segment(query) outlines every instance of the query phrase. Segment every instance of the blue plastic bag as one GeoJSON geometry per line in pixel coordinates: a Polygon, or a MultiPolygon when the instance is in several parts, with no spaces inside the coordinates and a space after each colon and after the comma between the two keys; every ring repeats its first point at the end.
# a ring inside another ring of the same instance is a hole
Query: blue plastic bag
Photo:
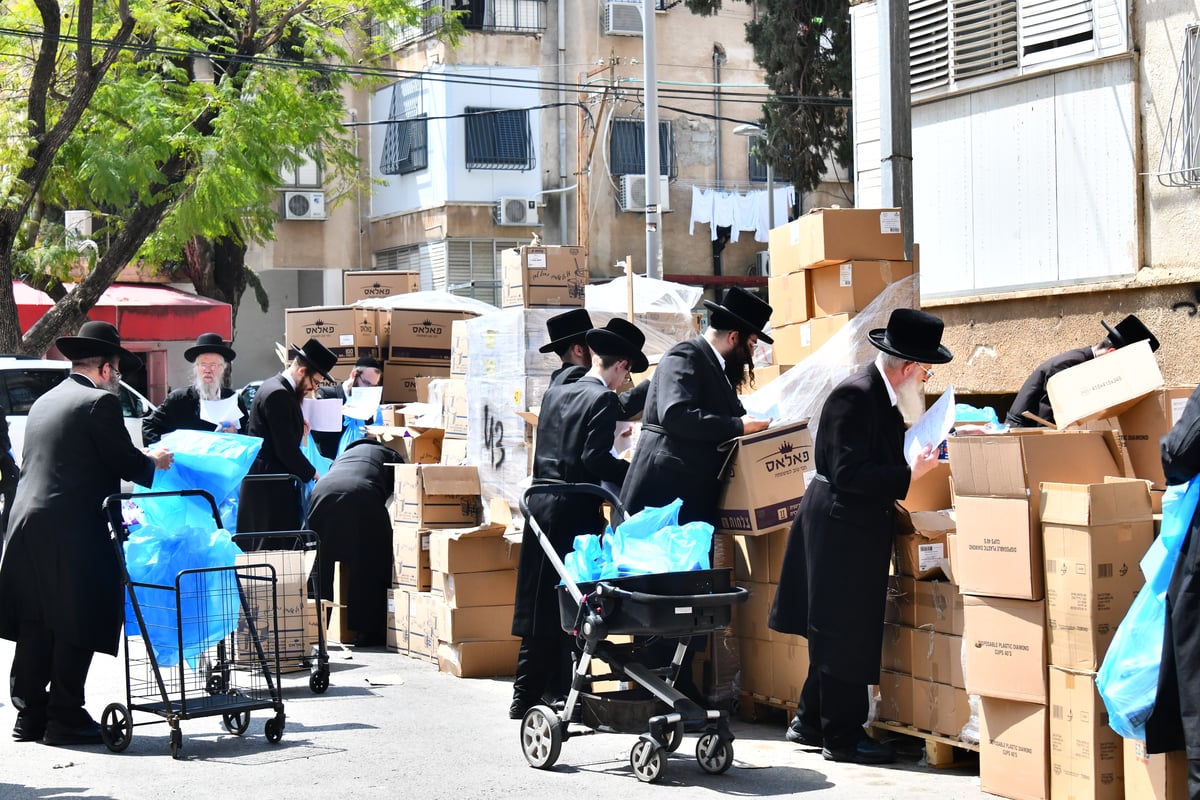
{"type": "MultiPolygon", "coordinates": [[[[345,427],[339,441],[336,453],[339,457],[350,443],[366,437],[366,425],[365,421],[350,417],[344,417],[343,420],[345,427]]],[[[377,415],[381,413],[377,411],[377,415]]]]}
{"type": "Polygon", "coordinates": [[[1200,476],[1186,484],[1168,487],[1164,496],[1161,532],[1141,562],[1146,581],[1118,628],[1097,674],[1097,688],[1109,714],[1109,726],[1125,738],[1145,740],[1145,723],[1154,708],[1160,670],[1166,620],[1166,592],[1185,537],[1200,499],[1200,476]]]}
{"type": "Polygon", "coordinates": [[[615,530],[609,527],[602,539],[593,535],[582,535],[575,538],[573,551],[563,560],[568,574],[575,583],[635,575],[708,569],[710,565],[709,553],[712,545],[713,525],[698,521],[679,526],[678,515],[683,500],[677,499],[666,506],[649,508],[631,516],[615,530]]]}
{"type": "MultiPolygon", "coordinates": [[[[333,459],[327,458],[321,454],[312,436],[308,435],[302,438],[301,451],[320,476],[329,471],[333,459]]],[[[307,509],[311,492],[315,486],[315,479],[302,486],[302,507],[307,509]]]]}
{"type": "MultiPolygon", "coordinates": [[[[181,491],[187,489],[201,489],[207,491],[219,506],[236,497],[241,482],[248,472],[262,445],[262,439],[245,435],[188,430],[175,430],[163,436],[159,444],[172,451],[175,461],[169,470],[155,472],[153,484],[149,490],[137,486],[134,493],[181,491]]],[[[144,510],[144,524],[166,528],[175,528],[186,525],[206,529],[212,526],[212,511],[206,501],[197,497],[168,497],[149,500],[135,498],[135,502],[144,510]]]]}

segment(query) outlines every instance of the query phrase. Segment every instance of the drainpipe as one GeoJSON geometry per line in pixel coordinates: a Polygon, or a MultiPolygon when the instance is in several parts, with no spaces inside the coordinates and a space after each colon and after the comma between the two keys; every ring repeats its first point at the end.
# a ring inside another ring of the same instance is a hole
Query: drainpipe
{"type": "Polygon", "coordinates": [[[567,206],[569,198],[565,190],[568,184],[567,165],[567,123],[565,57],[565,20],[566,2],[559,0],[557,7],[557,78],[559,87],[558,92],[558,143],[559,179],[559,218],[560,244],[567,244],[568,219],[567,206]]]}
{"type": "MultiPolygon", "coordinates": [[[[726,59],[725,49],[720,43],[714,42],[712,51],[714,95],[714,107],[715,177],[717,185],[721,186],[723,175],[721,101],[721,65],[726,59]]],[[[715,251],[712,256],[713,274],[720,277],[723,273],[723,254],[715,251]]]]}

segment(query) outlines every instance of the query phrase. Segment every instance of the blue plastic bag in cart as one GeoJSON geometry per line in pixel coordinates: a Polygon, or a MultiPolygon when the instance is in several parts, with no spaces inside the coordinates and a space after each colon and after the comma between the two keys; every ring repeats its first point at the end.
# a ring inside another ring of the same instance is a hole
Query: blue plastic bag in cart
{"type": "MultiPolygon", "coordinates": [[[[227,509],[233,507],[241,482],[248,472],[262,445],[261,438],[235,434],[188,430],[177,430],[164,435],[160,441],[160,445],[172,451],[175,460],[170,470],[155,471],[153,485],[149,490],[136,486],[135,495],[150,492],[174,492],[191,489],[201,489],[208,492],[220,508],[224,525],[227,509]]],[[[174,528],[185,525],[207,529],[212,526],[212,511],[206,500],[199,497],[173,497],[155,498],[152,503],[135,499],[142,511],[144,524],[166,528],[174,528]]],[[[225,524],[231,531],[233,525],[225,524]]]]}
{"type": "Polygon", "coordinates": [[[1158,684],[1166,621],[1166,592],[1200,496],[1200,476],[1185,484],[1170,486],[1164,494],[1161,532],[1140,563],[1146,581],[1118,628],[1097,674],[1097,688],[1109,714],[1109,726],[1125,738],[1145,740],[1145,721],[1153,710],[1158,684]]]}
{"type": "MultiPolygon", "coordinates": [[[[182,525],[168,528],[145,524],[132,531],[125,545],[126,566],[131,582],[171,588],[133,587],[145,628],[139,628],[133,607],[127,593],[125,613],[127,631],[131,636],[141,635],[154,653],[160,667],[178,666],[181,657],[179,642],[183,642],[182,657],[193,670],[200,656],[233,631],[239,617],[240,607],[235,571],[226,570],[178,575],[185,570],[233,566],[240,549],[233,543],[229,531],[215,527],[210,514],[206,527],[182,525]],[[177,575],[179,579],[178,592],[175,588],[177,575]]],[[[146,505],[153,505],[155,500],[168,498],[147,498],[146,505]]]]}
{"type": "Polygon", "coordinates": [[[575,583],[635,575],[709,569],[713,526],[704,522],[695,521],[682,526],[678,524],[678,515],[683,500],[677,499],[666,506],[646,508],[628,518],[614,530],[609,526],[602,540],[595,535],[582,535],[575,538],[573,551],[563,560],[567,573],[575,583]]]}
{"type": "MultiPolygon", "coordinates": [[[[328,472],[333,460],[322,455],[311,434],[302,438],[301,451],[320,476],[328,472]]],[[[305,511],[308,507],[310,494],[315,485],[315,480],[311,480],[302,486],[302,507],[305,511]]]]}

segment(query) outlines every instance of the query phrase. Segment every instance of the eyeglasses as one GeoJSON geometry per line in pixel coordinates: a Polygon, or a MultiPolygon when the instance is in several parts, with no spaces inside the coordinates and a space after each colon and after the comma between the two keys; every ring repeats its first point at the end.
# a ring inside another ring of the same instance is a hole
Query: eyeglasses
{"type": "Polygon", "coordinates": [[[224,363],[203,363],[197,362],[197,368],[206,372],[219,371],[224,369],[225,365],[224,363]]]}
{"type": "Polygon", "coordinates": [[[109,363],[108,365],[111,371],[115,376],[117,380],[122,380],[122,374],[116,365],[109,363]]]}
{"type": "Polygon", "coordinates": [[[926,381],[930,380],[934,376],[934,371],[932,368],[918,363],[917,366],[924,371],[926,381]]]}

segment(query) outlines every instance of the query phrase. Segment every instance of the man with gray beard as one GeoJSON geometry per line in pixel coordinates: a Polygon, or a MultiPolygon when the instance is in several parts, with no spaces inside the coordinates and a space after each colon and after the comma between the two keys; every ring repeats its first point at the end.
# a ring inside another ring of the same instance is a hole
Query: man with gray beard
{"type": "Polygon", "coordinates": [[[932,374],[932,365],[950,362],[952,355],[941,343],[943,321],[923,311],[903,308],[893,311],[886,328],[869,331],[870,342],[881,351],[873,364],[842,382],[831,393],[821,410],[814,448],[816,475],[802,500],[790,532],[769,625],[773,630],[808,637],[810,667],[786,739],[802,745],[821,748],[825,760],[882,765],[895,760],[891,748],[866,737],[863,727],[868,717],[867,687],[879,681],[888,572],[893,545],[896,502],[907,496],[909,485],[937,465],[936,446],[927,446],[910,466],[904,454],[905,429],[925,411],[924,384],[932,374]]]}
{"type": "Polygon", "coordinates": [[[224,341],[219,334],[210,332],[198,337],[196,344],[185,351],[184,358],[194,364],[192,384],[172,391],[151,415],[142,421],[143,444],[156,444],[166,433],[181,429],[235,433],[243,432],[248,414],[240,395],[237,402],[241,417],[235,425],[227,423],[220,426],[201,418],[201,400],[213,401],[230,397],[235,392],[222,384],[228,365],[237,355],[224,341]]]}

